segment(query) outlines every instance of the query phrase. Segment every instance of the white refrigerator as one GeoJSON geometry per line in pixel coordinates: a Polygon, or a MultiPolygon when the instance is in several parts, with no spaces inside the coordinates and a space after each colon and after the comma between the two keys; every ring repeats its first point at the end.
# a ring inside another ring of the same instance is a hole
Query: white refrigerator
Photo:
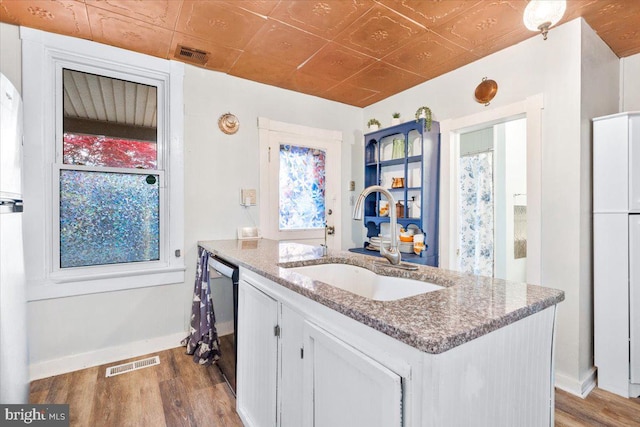
{"type": "Polygon", "coordinates": [[[22,101],[19,93],[6,76],[0,73],[0,101],[1,105],[0,122],[0,298],[0,404],[21,404],[28,403],[29,388],[25,275],[22,235],[22,132],[22,101]]]}

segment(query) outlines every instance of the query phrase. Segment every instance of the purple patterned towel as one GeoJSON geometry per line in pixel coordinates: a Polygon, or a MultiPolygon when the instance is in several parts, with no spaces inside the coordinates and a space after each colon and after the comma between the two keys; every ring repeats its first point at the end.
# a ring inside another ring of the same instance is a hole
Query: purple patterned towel
{"type": "Polygon", "coordinates": [[[194,362],[204,365],[210,365],[219,359],[221,355],[220,346],[217,332],[215,326],[215,317],[209,284],[209,274],[208,265],[209,253],[203,248],[198,246],[198,260],[196,274],[192,307],[191,324],[189,336],[182,340],[181,344],[187,347],[187,354],[193,355],[194,362]]]}

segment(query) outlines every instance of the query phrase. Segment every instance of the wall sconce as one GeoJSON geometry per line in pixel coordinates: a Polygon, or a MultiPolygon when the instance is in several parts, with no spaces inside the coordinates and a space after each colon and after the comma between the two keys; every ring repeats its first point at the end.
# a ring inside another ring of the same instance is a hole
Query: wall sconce
{"type": "Polygon", "coordinates": [[[523,20],[526,27],[532,31],[540,31],[543,36],[543,39],[546,40],[549,29],[557,23],[563,16],[566,9],[566,0],[531,0],[527,5],[524,12],[523,20]]]}

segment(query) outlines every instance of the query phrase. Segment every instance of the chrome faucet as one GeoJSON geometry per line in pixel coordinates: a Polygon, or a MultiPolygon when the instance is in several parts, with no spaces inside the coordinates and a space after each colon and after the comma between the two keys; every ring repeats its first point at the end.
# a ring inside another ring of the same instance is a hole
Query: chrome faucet
{"type": "Polygon", "coordinates": [[[358,198],[354,208],[353,219],[356,220],[362,220],[363,212],[363,205],[365,200],[368,195],[374,192],[379,192],[387,198],[389,205],[390,229],[390,245],[389,249],[385,249],[382,238],[380,244],[380,254],[389,261],[392,265],[398,265],[401,260],[401,254],[398,248],[397,239],[397,215],[395,207],[395,201],[391,193],[383,187],[378,185],[374,185],[366,188],[362,191],[358,198]]]}

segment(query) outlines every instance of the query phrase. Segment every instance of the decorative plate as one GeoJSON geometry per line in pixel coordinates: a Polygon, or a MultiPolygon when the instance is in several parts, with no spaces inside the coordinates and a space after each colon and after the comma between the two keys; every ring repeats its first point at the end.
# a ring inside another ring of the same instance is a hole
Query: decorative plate
{"type": "Polygon", "coordinates": [[[234,134],[238,131],[239,127],[239,122],[236,116],[230,113],[226,113],[219,117],[218,123],[220,130],[224,133],[229,135],[234,134]]]}

